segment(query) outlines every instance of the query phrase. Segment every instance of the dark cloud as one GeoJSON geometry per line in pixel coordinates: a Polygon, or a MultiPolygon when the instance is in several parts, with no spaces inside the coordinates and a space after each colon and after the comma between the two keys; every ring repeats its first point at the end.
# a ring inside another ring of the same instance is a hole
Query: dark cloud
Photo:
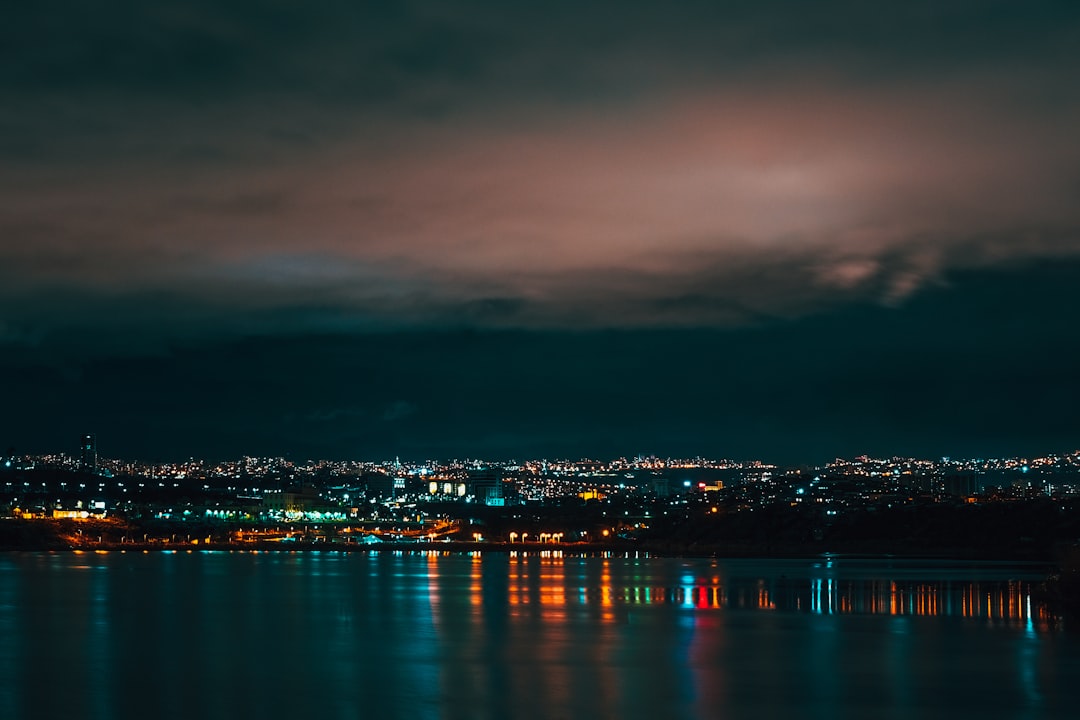
{"type": "MultiPolygon", "coordinates": [[[[211,421],[219,438],[243,439],[243,413],[280,419],[265,446],[321,422],[328,451],[364,437],[398,447],[431,448],[440,423],[469,428],[458,440],[511,451],[530,442],[565,448],[665,432],[658,420],[622,421],[641,412],[625,388],[680,374],[676,358],[649,349],[646,364],[606,374],[609,341],[623,361],[670,330],[683,350],[712,337],[704,356],[727,358],[715,348],[759,336],[771,348],[803,347],[799,373],[771,359],[743,358],[737,372],[760,366],[804,385],[750,383],[760,398],[783,398],[776,416],[736,397],[762,435],[812,436],[814,424],[797,419],[807,403],[842,426],[844,383],[894,366],[850,351],[841,376],[833,363],[805,361],[843,343],[832,321],[858,313],[919,337],[930,326],[926,356],[912,356],[891,382],[914,398],[940,374],[955,388],[975,385],[938,367],[936,351],[958,353],[928,307],[951,302],[978,277],[1036,277],[1055,261],[1071,268],[1080,250],[1080,84],[1080,7],[1072,2],[911,2],[886,7],[858,2],[553,2],[534,5],[488,2],[329,2],[310,7],[291,2],[75,3],[56,0],[14,7],[0,32],[0,340],[12,371],[60,378],[70,399],[122,383],[124,362],[150,393],[159,382],[236,409],[211,421]],[[384,397],[349,397],[306,380],[330,356],[358,357],[369,375],[430,347],[472,358],[437,372],[428,362],[398,376],[384,397]],[[595,424],[540,411],[531,424],[496,402],[550,372],[531,402],[542,410],[553,386],[573,389],[599,412],[595,424]],[[277,393],[281,414],[262,404],[272,381],[229,375],[250,364],[298,379],[295,392],[277,393]],[[488,368],[489,389],[469,373],[476,343],[522,374],[488,368]],[[827,409],[807,387],[837,387],[827,409]],[[555,356],[541,336],[576,350],[555,356]],[[317,338],[319,353],[303,354],[304,338],[317,338]],[[186,356],[191,374],[171,364],[186,356]]],[[[1035,391],[1039,372],[1060,380],[1059,369],[1019,355],[980,380],[1035,391]]],[[[1069,296],[1015,304],[1048,324],[1076,310],[1069,296]]],[[[915,417],[882,390],[878,432],[898,433],[915,417]]],[[[689,374],[700,386],[673,385],[671,392],[722,406],[732,398],[710,390],[703,365],[689,374]]],[[[928,407],[964,397],[947,389],[924,399],[928,407]]],[[[972,339],[972,348],[1000,350],[989,333],[972,339]]],[[[181,431],[159,408],[163,432],[181,431]]],[[[687,424],[679,437],[709,442],[687,424]]],[[[669,395],[646,392],[642,409],[669,395]]]]}
{"type": "Polygon", "coordinates": [[[19,448],[63,447],[90,426],[110,452],[152,457],[287,453],[296,457],[493,456],[663,453],[710,454],[804,462],[854,454],[974,455],[1071,449],[1079,427],[1073,410],[1080,397],[1073,361],[1080,349],[1070,324],[1047,309],[1073,306],[1080,265],[1073,263],[959,274],[901,307],[847,306],[805,318],[725,330],[459,331],[289,336],[223,340],[140,358],[71,359],[68,366],[47,368],[35,359],[5,353],[0,368],[7,379],[5,441],[19,448]]]}

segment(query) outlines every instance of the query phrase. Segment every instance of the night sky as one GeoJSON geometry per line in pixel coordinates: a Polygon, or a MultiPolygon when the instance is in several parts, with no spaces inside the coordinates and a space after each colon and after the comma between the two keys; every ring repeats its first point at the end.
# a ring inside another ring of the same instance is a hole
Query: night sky
{"type": "Polygon", "coordinates": [[[6,10],[0,36],[0,450],[76,452],[80,433],[95,432],[103,456],[149,459],[259,455],[341,459],[689,455],[811,463],[852,455],[991,456],[1074,450],[1080,446],[1080,10],[1078,2],[778,2],[468,2],[39,0],[6,10]]]}

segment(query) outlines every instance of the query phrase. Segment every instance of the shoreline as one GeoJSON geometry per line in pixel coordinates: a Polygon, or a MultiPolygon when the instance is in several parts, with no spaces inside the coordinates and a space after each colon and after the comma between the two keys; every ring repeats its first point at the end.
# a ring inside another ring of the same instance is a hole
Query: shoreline
{"type": "Polygon", "coordinates": [[[897,537],[886,540],[872,537],[796,541],[764,538],[719,540],[666,538],[608,538],[601,541],[578,542],[479,540],[461,537],[430,538],[426,536],[372,540],[370,536],[336,534],[318,535],[303,533],[273,537],[235,533],[226,527],[178,526],[158,527],[115,520],[88,521],[0,519],[0,552],[75,552],[114,551],[153,552],[197,551],[318,552],[427,552],[466,553],[557,552],[570,555],[592,556],[612,553],[672,558],[759,559],[839,559],[1031,562],[1057,568],[1080,552],[1073,542],[953,542],[934,544],[923,538],[897,537]]]}
{"type": "Polygon", "coordinates": [[[941,561],[991,563],[1020,563],[1046,566],[1048,570],[1059,565],[1060,558],[1022,553],[1008,554],[977,552],[967,549],[952,549],[933,552],[921,549],[881,551],[871,550],[835,552],[830,550],[791,547],[770,549],[747,547],[684,548],[658,547],[651,544],[553,543],[430,542],[335,543],[331,542],[198,542],[156,542],[90,543],[82,545],[30,545],[0,547],[0,553],[107,553],[111,552],[156,553],[236,552],[265,553],[369,553],[394,552],[456,554],[502,554],[521,553],[542,555],[552,553],[575,557],[596,557],[614,555],[631,557],[733,560],[759,560],[920,561],[941,561]]]}

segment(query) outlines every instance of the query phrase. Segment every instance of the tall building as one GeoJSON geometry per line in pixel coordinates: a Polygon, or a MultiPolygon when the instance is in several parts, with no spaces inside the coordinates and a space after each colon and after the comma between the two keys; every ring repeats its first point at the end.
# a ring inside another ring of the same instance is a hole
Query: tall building
{"type": "Polygon", "coordinates": [[[82,437],[81,448],[80,469],[85,472],[96,473],[98,469],[98,460],[96,444],[96,435],[92,434],[87,434],[82,437]]]}
{"type": "Polygon", "coordinates": [[[502,470],[498,468],[486,467],[481,469],[469,470],[466,482],[467,492],[474,497],[476,501],[489,506],[505,506],[510,500],[512,505],[517,497],[517,491],[516,484],[511,480],[504,478],[502,470]]]}

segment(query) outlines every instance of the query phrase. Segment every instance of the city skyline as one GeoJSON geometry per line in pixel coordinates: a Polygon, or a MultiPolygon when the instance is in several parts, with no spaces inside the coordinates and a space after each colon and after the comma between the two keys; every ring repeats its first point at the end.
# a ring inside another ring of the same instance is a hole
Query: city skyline
{"type": "Polygon", "coordinates": [[[159,3],[145,7],[88,8],[62,0],[15,9],[0,41],[0,191],[0,446],[31,455],[66,447],[85,432],[98,435],[102,453],[147,458],[268,456],[317,457],[613,457],[636,449],[665,456],[761,457],[785,464],[815,464],[838,456],[985,457],[1067,452],[1080,439],[1080,339],[1074,329],[1080,283],[1080,85],[1080,8],[1066,2],[915,2],[888,9],[842,0],[819,3],[550,3],[531,9],[480,0],[452,9],[441,3],[159,3]]]}
{"type": "Polygon", "coordinates": [[[645,453],[612,455],[491,457],[456,455],[433,457],[370,456],[366,457],[305,457],[286,454],[255,455],[247,454],[225,457],[187,455],[152,459],[116,453],[98,456],[96,434],[82,434],[78,449],[54,449],[38,453],[23,453],[12,447],[2,455],[0,469],[18,468],[20,462],[70,469],[97,475],[99,470],[111,472],[148,472],[157,465],[163,468],[232,468],[225,473],[234,472],[237,465],[262,468],[282,466],[313,468],[334,466],[388,470],[394,473],[429,471],[435,468],[479,469],[489,467],[518,468],[539,472],[603,470],[747,469],[789,471],[863,465],[927,469],[935,466],[977,468],[1019,471],[1060,470],[1072,471],[1074,466],[1080,467],[1080,449],[1049,451],[1027,455],[953,456],[926,457],[898,455],[835,455],[826,461],[785,463],[766,456],[661,455],[645,453]]]}

